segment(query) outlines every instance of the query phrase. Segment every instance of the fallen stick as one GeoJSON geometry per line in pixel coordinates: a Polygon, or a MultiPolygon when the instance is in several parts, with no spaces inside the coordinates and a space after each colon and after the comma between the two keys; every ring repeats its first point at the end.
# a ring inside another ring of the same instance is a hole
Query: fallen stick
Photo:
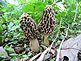
{"type": "Polygon", "coordinates": [[[64,38],[61,43],[57,52],[57,54],[56,61],[59,61],[60,55],[61,48],[64,41],[64,38]]]}
{"type": "MultiPolygon", "coordinates": [[[[53,54],[55,53],[53,52],[55,52],[52,48],[50,52],[53,54]]],[[[40,45],[45,49],[47,49],[47,47],[43,45],[40,45]]]]}
{"type": "Polygon", "coordinates": [[[60,57],[60,53],[62,45],[65,39],[68,35],[69,24],[68,26],[65,37],[62,41],[57,52],[57,54],[56,61],[59,61],[60,57]]]}
{"type": "MultiPolygon", "coordinates": [[[[39,59],[36,60],[38,61],[43,61],[44,57],[47,52],[51,51],[51,47],[53,46],[54,42],[58,37],[58,33],[57,36],[48,48],[47,48],[44,46],[46,49],[41,55],[39,58],[39,59]]],[[[57,46],[54,47],[54,48],[55,49],[57,46]]],[[[54,53],[53,52],[53,54],[54,54],[54,53]]]]}
{"type": "Polygon", "coordinates": [[[49,46],[41,55],[39,58],[39,59],[36,60],[38,61],[43,61],[45,54],[50,50],[49,46]]]}
{"type": "Polygon", "coordinates": [[[38,53],[38,54],[31,58],[29,61],[33,61],[34,60],[40,55],[42,54],[40,53],[38,53]]]}
{"type": "MultiPolygon", "coordinates": [[[[38,54],[34,56],[29,60],[27,61],[32,61],[36,59],[41,53],[38,53],[38,54]]],[[[18,61],[26,61],[27,59],[28,58],[23,58],[19,60],[15,60],[18,61]]]]}

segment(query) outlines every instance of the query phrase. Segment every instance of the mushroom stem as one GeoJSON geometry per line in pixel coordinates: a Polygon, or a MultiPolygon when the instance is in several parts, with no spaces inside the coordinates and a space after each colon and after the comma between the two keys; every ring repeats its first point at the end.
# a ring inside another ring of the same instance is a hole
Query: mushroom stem
{"type": "Polygon", "coordinates": [[[48,34],[45,34],[44,37],[44,44],[45,46],[49,46],[48,34]]]}
{"type": "Polygon", "coordinates": [[[31,39],[30,42],[30,47],[33,52],[39,52],[39,46],[40,48],[39,43],[37,39],[31,39]]]}

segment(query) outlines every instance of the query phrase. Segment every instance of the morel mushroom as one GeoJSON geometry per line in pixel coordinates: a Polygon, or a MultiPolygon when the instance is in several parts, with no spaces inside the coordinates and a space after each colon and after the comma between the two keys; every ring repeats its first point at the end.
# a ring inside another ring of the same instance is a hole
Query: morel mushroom
{"type": "Polygon", "coordinates": [[[55,24],[54,17],[54,11],[51,5],[48,5],[46,6],[41,19],[40,24],[39,22],[38,27],[39,31],[44,33],[44,44],[47,46],[49,46],[49,42],[48,37],[51,32],[52,34],[52,32],[54,28],[54,22],[55,24]]]}
{"type": "Polygon", "coordinates": [[[24,31],[25,37],[28,41],[29,39],[30,45],[30,47],[33,52],[38,52],[39,50],[39,43],[37,39],[38,35],[37,25],[36,24],[33,20],[28,14],[25,13],[21,15],[20,19],[21,21],[20,22],[20,26],[23,31],[24,31]]]}

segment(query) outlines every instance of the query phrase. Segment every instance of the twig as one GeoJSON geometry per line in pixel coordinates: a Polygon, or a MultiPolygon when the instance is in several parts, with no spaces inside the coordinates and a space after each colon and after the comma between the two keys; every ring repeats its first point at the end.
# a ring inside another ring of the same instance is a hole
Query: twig
{"type": "Polygon", "coordinates": [[[38,54],[31,58],[29,61],[33,61],[35,59],[40,55],[42,54],[40,53],[38,53],[38,54]]]}
{"type": "Polygon", "coordinates": [[[43,47],[44,49],[48,48],[44,45],[41,45],[41,47],[43,47]]]}
{"type": "Polygon", "coordinates": [[[59,61],[61,48],[63,43],[65,39],[68,35],[69,24],[66,32],[66,35],[64,39],[62,41],[57,52],[57,54],[56,61],[59,61]]]}
{"type": "MultiPolygon", "coordinates": [[[[55,50],[53,49],[52,49],[51,49],[50,53],[51,52],[53,55],[55,50]]],[[[43,45],[40,45],[44,48],[47,49],[47,47],[43,45]]]]}
{"type": "MultiPolygon", "coordinates": [[[[43,61],[43,59],[46,53],[49,52],[50,52],[50,50],[51,44],[48,48],[44,46],[46,49],[41,55],[37,61],[43,61]]],[[[55,51],[60,44],[57,44],[59,45],[54,46],[53,50],[51,50],[51,52],[53,52],[54,55],[55,51]]]]}
{"type": "Polygon", "coordinates": [[[57,56],[56,61],[59,61],[59,59],[61,47],[65,39],[63,39],[61,43],[57,52],[57,56]]]}
{"type": "Polygon", "coordinates": [[[56,37],[50,46],[50,50],[51,48],[58,37],[60,30],[62,21],[62,17],[61,19],[58,30],[56,37]]]}
{"type": "MultiPolygon", "coordinates": [[[[29,60],[28,61],[32,61],[36,59],[41,53],[39,53],[33,57],[29,60]]],[[[27,59],[28,58],[24,58],[20,59],[16,59],[16,61],[27,61],[27,59]]]]}
{"type": "Polygon", "coordinates": [[[36,60],[38,61],[43,61],[43,59],[45,55],[49,50],[49,48],[47,48],[41,55],[39,58],[39,59],[36,60]]]}

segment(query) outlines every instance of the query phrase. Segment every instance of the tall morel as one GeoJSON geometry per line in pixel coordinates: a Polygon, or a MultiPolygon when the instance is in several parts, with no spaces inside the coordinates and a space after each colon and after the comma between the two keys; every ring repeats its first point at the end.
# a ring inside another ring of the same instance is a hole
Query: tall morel
{"type": "Polygon", "coordinates": [[[48,36],[51,32],[52,34],[52,32],[54,28],[55,21],[54,20],[54,11],[51,5],[48,5],[46,6],[41,19],[40,23],[38,24],[38,28],[40,32],[44,33],[44,43],[47,47],[49,45],[48,36]]]}
{"type": "Polygon", "coordinates": [[[38,52],[39,50],[39,43],[37,39],[38,35],[39,31],[38,33],[38,29],[37,25],[33,20],[28,14],[25,13],[21,15],[20,20],[20,26],[24,33],[25,37],[30,43],[30,47],[33,52],[38,52]]]}

